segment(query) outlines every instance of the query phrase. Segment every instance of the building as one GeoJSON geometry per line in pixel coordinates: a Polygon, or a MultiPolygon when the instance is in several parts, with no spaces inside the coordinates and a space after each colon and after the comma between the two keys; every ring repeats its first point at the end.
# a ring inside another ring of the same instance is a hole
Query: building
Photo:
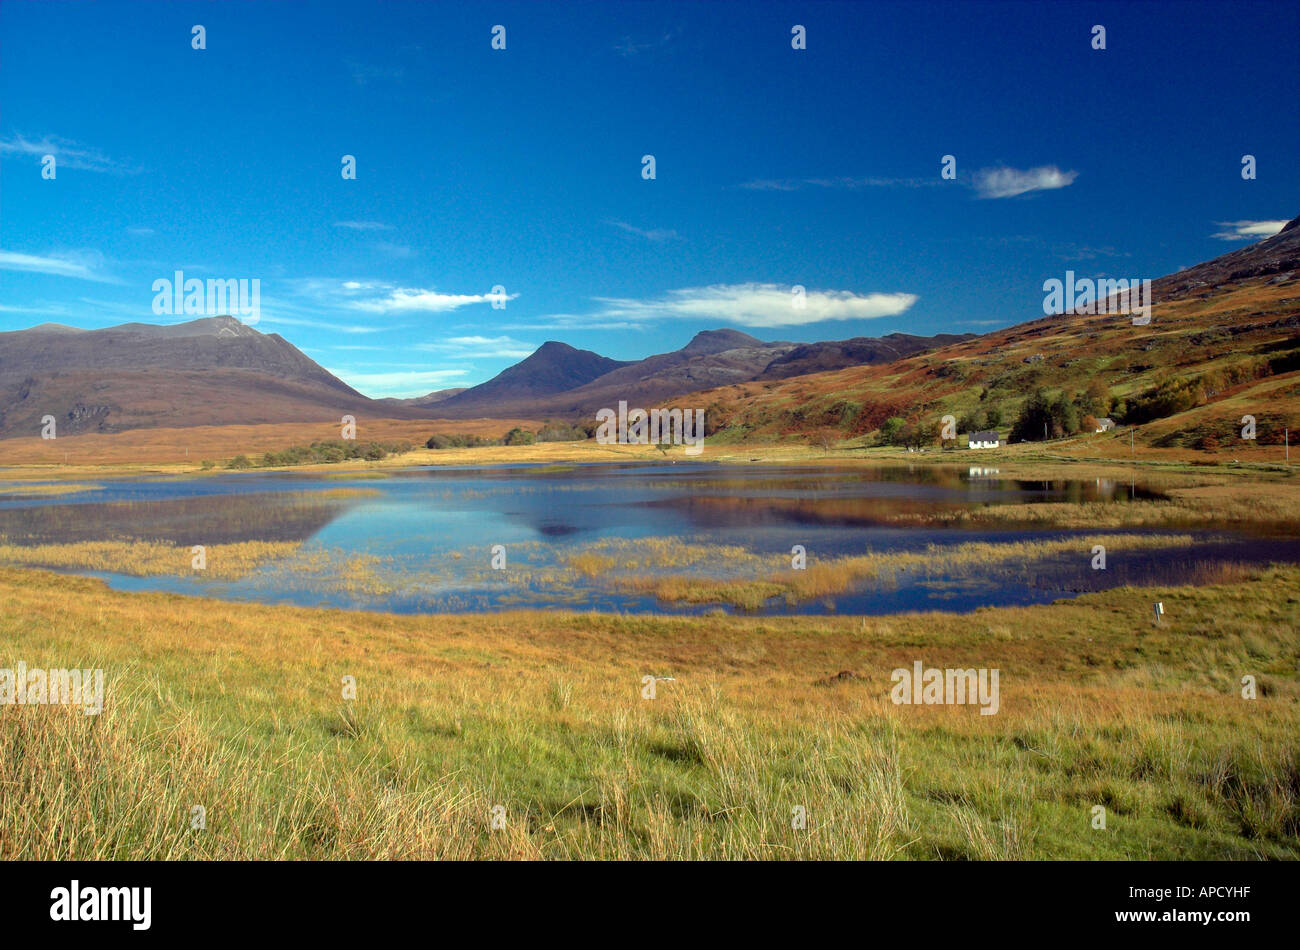
{"type": "Polygon", "coordinates": [[[985,431],[981,432],[973,432],[968,435],[968,447],[972,449],[981,448],[996,448],[1000,446],[1000,437],[998,431],[985,431]]]}
{"type": "Polygon", "coordinates": [[[1115,429],[1115,424],[1113,420],[1107,417],[1096,419],[1097,428],[1096,426],[1095,432],[1101,433],[1115,429]]]}

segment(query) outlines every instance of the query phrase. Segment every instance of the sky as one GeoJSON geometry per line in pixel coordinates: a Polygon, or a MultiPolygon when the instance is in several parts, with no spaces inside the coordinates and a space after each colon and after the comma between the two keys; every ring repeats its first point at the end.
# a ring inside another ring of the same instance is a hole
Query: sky
{"type": "Polygon", "coordinates": [[[683,347],[698,330],[731,327],[766,340],[807,341],[904,333],[978,333],[1043,316],[1044,281],[1065,276],[1155,278],[1264,238],[1300,211],[1300,3],[1167,3],[793,3],[45,2],[6,0],[0,6],[0,332],[51,322],[92,329],[126,322],[179,323],[196,315],[156,313],[156,280],[258,279],[259,309],[244,321],[285,338],[367,396],[411,396],[485,381],[551,339],[626,361],[683,347]],[[1254,156],[1254,178],[1243,178],[1244,155],[1254,156]],[[355,178],[344,178],[344,155],[355,158],[355,178]],[[493,49],[495,26],[504,27],[504,49],[493,49]]]}

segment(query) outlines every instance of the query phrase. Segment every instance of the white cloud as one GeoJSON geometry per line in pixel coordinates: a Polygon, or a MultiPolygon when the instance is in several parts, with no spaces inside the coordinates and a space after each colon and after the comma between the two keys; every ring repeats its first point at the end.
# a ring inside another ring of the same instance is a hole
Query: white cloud
{"type": "Polygon", "coordinates": [[[112,174],[134,174],[141,170],[111,158],[100,150],[52,135],[46,135],[37,140],[30,140],[21,134],[16,134],[8,139],[0,139],[0,155],[9,154],[39,156],[50,154],[56,157],[56,170],[65,168],[112,174]]]}
{"type": "Polygon", "coordinates": [[[1004,166],[978,170],[974,175],[975,186],[980,198],[1007,198],[1035,191],[1065,188],[1074,182],[1078,174],[1074,171],[1063,172],[1053,165],[1032,168],[1024,171],[1004,166]]]}
{"type": "Polygon", "coordinates": [[[376,221],[357,221],[350,220],[346,221],[335,221],[333,227],[360,231],[393,230],[392,226],[376,221]]]}
{"type": "Polygon", "coordinates": [[[1278,233],[1289,222],[1285,220],[1243,220],[1231,222],[1215,222],[1218,226],[1231,229],[1213,234],[1214,238],[1227,241],[1243,241],[1264,239],[1278,233]]]}
{"type": "MultiPolygon", "coordinates": [[[[351,306],[356,309],[373,313],[414,312],[448,312],[470,304],[488,303],[495,299],[491,294],[446,294],[419,288],[393,288],[385,296],[351,301],[351,306]]],[[[518,298],[519,294],[506,294],[506,300],[518,298]]]]}
{"type": "Polygon", "coordinates": [[[152,236],[156,233],[154,229],[146,227],[129,227],[125,230],[130,234],[134,236],[152,236]]]}
{"type": "MultiPolygon", "coordinates": [[[[313,317],[322,311],[353,314],[360,313],[381,315],[449,312],[471,304],[490,303],[498,298],[489,293],[473,294],[455,294],[441,293],[431,289],[402,287],[381,280],[321,278],[312,277],[287,280],[285,286],[290,294],[304,303],[310,310],[295,309],[304,316],[313,317]]],[[[370,332],[393,329],[391,325],[372,328],[368,331],[358,328],[349,332],[370,332]]],[[[517,299],[518,293],[505,295],[506,300],[517,299]]]]}
{"type": "Polygon", "coordinates": [[[50,256],[43,256],[0,250],[0,270],[40,273],[107,283],[119,282],[103,272],[105,258],[97,252],[81,252],[50,256]]]}
{"type": "Polygon", "coordinates": [[[619,220],[611,220],[607,223],[626,232],[656,243],[685,240],[674,229],[643,229],[619,220]]]}
{"type": "Polygon", "coordinates": [[[860,294],[843,290],[807,290],[800,301],[790,286],[765,283],[747,283],[735,285],[715,285],[672,290],[658,299],[594,298],[603,306],[598,314],[588,316],[589,320],[599,319],[604,326],[610,321],[623,321],[635,324],[675,318],[727,323],[754,328],[797,326],[836,320],[872,319],[902,314],[918,300],[915,294],[899,293],[860,294]]]}

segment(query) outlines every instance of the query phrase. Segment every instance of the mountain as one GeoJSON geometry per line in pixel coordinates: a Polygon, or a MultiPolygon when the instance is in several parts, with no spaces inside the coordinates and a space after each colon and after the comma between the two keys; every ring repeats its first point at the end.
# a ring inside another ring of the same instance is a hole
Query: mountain
{"type": "Polygon", "coordinates": [[[1253,278],[1293,275],[1300,270],[1300,216],[1288,222],[1278,234],[1257,243],[1220,256],[1209,261],[1177,272],[1153,282],[1153,293],[1157,299],[1174,300],[1196,293],[1207,296],[1224,285],[1249,280],[1253,278]]]}
{"type": "Polygon", "coordinates": [[[520,389],[493,386],[504,377],[519,378],[546,348],[563,344],[547,344],[534,355],[492,380],[458,397],[438,404],[438,415],[450,418],[488,415],[569,418],[596,413],[601,408],[615,408],[621,399],[633,406],[650,406],[703,390],[758,379],[781,379],[810,371],[897,359],[926,348],[968,337],[949,335],[933,338],[894,334],[881,339],[865,338],[829,343],[805,344],[766,342],[735,329],[701,330],[681,349],[618,365],[582,384],[526,396],[520,389]]]}
{"type": "Polygon", "coordinates": [[[764,342],[748,334],[731,329],[699,331],[687,345],[677,352],[690,355],[709,355],[731,350],[767,346],[764,342]]]}
{"type": "Polygon", "coordinates": [[[922,337],[900,333],[893,333],[881,338],[858,337],[846,340],[803,344],[774,360],[757,378],[763,380],[781,379],[856,365],[870,365],[895,361],[922,351],[974,338],[975,334],[941,334],[931,337],[922,337]]]}
{"type": "Polygon", "coordinates": [[[39,435],[44,415],[55,416],[58,435],[152,427],[338,420],[342,414],[364,412],[390,417],[417,418],[424,414],[409,408],[384,406],[344,384],[277,334],[263,334],[233,318],[221,315],[168,326],[133,323],[92,331],[50,324],[0,334],[0,437],[39,435]]]}
{"type": "MultiPolygon", "coordinates": [[[[870,434],[892,415],[928,426],[950,413],[973,428],[1009,429],[1029,396],[1039,389],[1073,399],[1091,389],[1106,403],[1092,413],[1136,426],[1135,442],[1185,453],[1223,449],[1242,456],[1283,441],[1285,428],[1300,429],[1300,218],[1296,218],[1274,237],[1152,281],[1151,323],[1137,326],[1126,313],[1049,315],[887,363],[826,371],[777,381],[747,382],[696,395],[709,414],[711,429],[732,430],[734,437],[760,440],[833,430],[846,437],[870,434]],[[1245,414],[1255,417],[1259,438],[1245,443],[1239,434],[1245,414]]],[[[1124,454],[1130,450],[1128,429],[1078,442],[1080,452],[1124,454]]],[[[789,366],[804,360],[796,351],[784,358],[789,366]]]]}
{"type": "Polygon", "coordinates": [[[646,406],[701,390],[753,378],[776,357],[787,352],[793,343],[766,343],[746,334],[734,330],[700,331],[684,348],[667,353],[654,355],[612,371],[585,385],[560,394],[538,405],[536,411],[549,415],[566,416],[594,413],[601,408],[616,407],[621,399],[633,406],[646,406]]]}
{"type": "Polygon", "coordinates": [[[438,415],[449,418],[463,418],[469,416],[506,415],[525,410],[553,395],[577,388],[627,364],[586,350],[580,350],[561,342],[549,341],[524,360],[508,368],[488,381],[438,403],[438,415]]]}
{"type": "Polygon", "coordinates": [[[458,387],[434,391],[423,396],[410,398],[385,397],[377,400],[383,403],[402,406],[425,407],[436,405],[454,396],[467,391],[467,387],[458,387]]]}

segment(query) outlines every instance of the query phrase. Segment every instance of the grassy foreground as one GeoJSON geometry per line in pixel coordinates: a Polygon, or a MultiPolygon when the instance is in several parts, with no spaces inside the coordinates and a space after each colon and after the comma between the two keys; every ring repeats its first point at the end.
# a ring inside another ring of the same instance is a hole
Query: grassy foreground
{"type": "Polygon", "coordinates": [[[0,859],[112,858],[1300,858],[1300,646],[1300,568],[1277,568],[1211,587],[1112,591],[1046,606],[879,618],[668,618],[528,612],[485,615],[413,617],[232,604],[167,595],[115,593],[96,580],[0,568],[0,667],[104,667],[108,684],[105,712],[97,718],[68,707],[0,706],[0,859]],[[889,701],[890,671],[919,659],[929,666],[1000,668],[1001,710],[983,717],[975,706],[895,706],[889,701]],[[1255,675],[1260,698],[1242,699],[1238,680],[1255,675]],[[646,675],[663,676],[653,700],[641,697],[646,675]],[[356,677],[357,699],[341,699],[342,677],[356,677]],[[1107,809],[1106,830],[1091,827],[1096,804],[1107,809]],[[1150,604],[1164,601],[1166,622],[1153,625],[1150,604]],[[794,808],[806,808],[807,828],[791,827],[794,808]],[[195,805],[206,809],[204,829],[191,828],[195,805]]]}

